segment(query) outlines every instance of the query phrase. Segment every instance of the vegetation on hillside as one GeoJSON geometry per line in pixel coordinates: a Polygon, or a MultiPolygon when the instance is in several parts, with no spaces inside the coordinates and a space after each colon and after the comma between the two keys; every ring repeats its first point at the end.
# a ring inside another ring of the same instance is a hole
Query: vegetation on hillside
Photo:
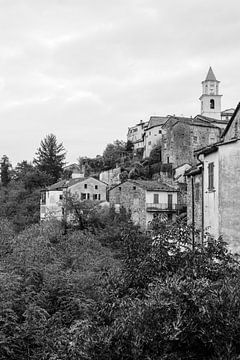
{"type": "Polygon", "coordinates": [[[203,246],[196,245],[193,250],[190,230],[182,224],[163,230],[154,236],[145,235],[132,225],[128,217],[122,217],[111,209],[105,215],[106,227],[94,232],[69,229],[63,236],[61,224],[53,220],[39,225],[32,225],[16,236],[9,225],[1,221],[0,226],[1,267],[0,318],[1,325],[0,334],[1,342],[0,359],[29,359],[38,360],[57,359],[62,360],[87,359],[200,359],[238,359],[240,354],[240,342],[238,334],[240,329],[239,311],[240,305],[240,274],[238,260],[228,253],[222,240],[206,239],[203,246]]]}

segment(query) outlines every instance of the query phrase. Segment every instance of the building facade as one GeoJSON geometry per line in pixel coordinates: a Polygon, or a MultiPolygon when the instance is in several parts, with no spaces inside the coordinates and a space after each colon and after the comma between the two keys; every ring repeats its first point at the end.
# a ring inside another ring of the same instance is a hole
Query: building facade
{"type": "Polygon", "coordinates": [[[109,191],[109,199],[110,205],[115,206],[116,210],[121,206],[131,213],[132,220],[135,224],[139,224],[141,228],[147,230],[152,220],[157,217],[161,221],[174,221],[177,213],[179,209],[178,204],[178,192],[175,188],[159,182],[157,181],[135,180],[127,180],[127,181],[116,186],[109,191]]]}
{"type": "MultiPolygon", "coordinates": [[[[199,170],[201,172],[202,186],[201,196],[202,206],[202,217],[198,223],[195,216],[194,220],[192,215],[196,210],[196,203],[192,197],[192,193],[189,187],[189,208],[188,219],[190,223],[195,222],[196,226],[201,228],[202,234],[207,231],[216,238],[223,235],[223,239],[228,242],[230,249],[234,252],[240,252],[240,223],[239,218],[240,210],[240,103],[239,103],[231,119],[222,135],[221,141],[217,143],[199,150],[195,153],[200,161],[199,170]]],[[[191,174],[194,185],[197,180],[197,175],[191,174]]]]}
{"type": "Polygon", "coordinates": [[[88,200],[97,201],[106,201],[106,194],[107,184],[103,183],[103,182],[91,177],[87,178],[82,178],[66,180],[59,181],[59,182],[52,185],[41,192],[40,209],[40,219],[43,220],[53,217],[57,218],[58,220],[62,220],[65,215],[66,217],[65,201],[67,196],[72,195],[77,196],[80,201],[88,200]]]}
{"type": "Polygon", "coordinates": [[[174,168],[181,166],[185,163],[194,164],[195,161],[194,152],[197,149],[219,141],[221,134],[221,129],[209,122],[196,118],[174,117],[170,117],[163,126],[164,134],[162,140],[162,163],[172,163],[174,168]]]}
{"type": "Polygon", "coordinates": [[[207,75],[205,80],[203,81],[202,82],[202,94],[200,98],[201,104],[201,115],[203,115],[211,118],[215,118],[221,120],[221,99],[222,95],[219,94],[219,85],[220,81],[217,80],[215,76],[211,67],[210,67],[207,75]]]}
{"type": "MultiPolygon", "coordinates": [[[[162,137],[164,133],[163,126],[166,122],[168,118],[167,117],[151,116],[149,121],[148,126],[145,130],[144,139],[144,149],[143,158],[149,157],[150,154],[153,148],[158,145],[161,145],[162,141],[162,137]]],[[[161,159],[158,160],[161,162],[161,159]]]]}

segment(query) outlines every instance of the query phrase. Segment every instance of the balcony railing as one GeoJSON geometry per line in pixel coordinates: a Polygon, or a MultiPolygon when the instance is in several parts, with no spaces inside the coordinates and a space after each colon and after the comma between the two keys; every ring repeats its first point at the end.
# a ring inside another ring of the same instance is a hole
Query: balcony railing
{"type": "Polygon", "coordinates": [[[162,203],[147,203],[146,206],[147,210],[152,211],[161,211],[159,210],[166,211],[176,211],[182,209],[184,205],[180,204],[176,204],[162,203]]]}

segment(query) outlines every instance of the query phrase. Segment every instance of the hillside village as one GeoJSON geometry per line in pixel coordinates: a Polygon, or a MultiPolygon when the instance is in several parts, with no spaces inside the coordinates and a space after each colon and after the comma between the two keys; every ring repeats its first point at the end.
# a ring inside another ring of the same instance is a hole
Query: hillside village
{"type": "Polygon", "coordinates": [[[177,217],[186,218],[188,223],[192,225],[193,231],[193,240],[199,242],[203,241],[206,232],[215,237],[223,236],[235,253],[240,251],[238,237],[240,230],[240,223],[238,217],[240,205],[240,198],[239,194],[240,186],[239,178],[240,166],[240,104],[233,108],[222,110],[219,83],[211,67],[202,83],[202,93],[200,97],[201,109],[200,113],[190,117],[186,117],[174,115],[162,116],[151,116],[148,122],[140,121],[135,125],[128,128],[126,146],[119,154],[118,161],[114,163],[110,159],[108,168],[103,171],[101,165],[97,167],[97,171],[89,170],[89,161],[82,159],[79,164],[73,164],[66,168],[71,174],[71,178],[60,181],[48,187],[41,192],[40,218],[43,220],[53,216],[59,219],[68,218],[64,204],[64,199],[68,194],[77,195],[80,201],[89,200],[101,202],[102,206],[113,206],[118,212],[122,206],[130,212],[133,222],[140,225],[142,230],[151,231],[154,222],[167,224],[175,221],[177,217]]]}

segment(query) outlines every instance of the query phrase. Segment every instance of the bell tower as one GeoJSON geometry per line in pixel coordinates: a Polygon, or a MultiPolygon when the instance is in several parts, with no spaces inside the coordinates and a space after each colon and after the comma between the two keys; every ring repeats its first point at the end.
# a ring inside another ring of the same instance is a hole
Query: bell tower
{"type": "Polygon", "coordinates": [[[212,118],[216,119],[221,120],[221,99],[222,95],[219,95],[219,85],[220,81],[216,80],[216,78],[211,67],[210,67],[205,80],[203,81],[202,82],[202,94],[200,98],[201,104],[201,115],[212,118]]]}

